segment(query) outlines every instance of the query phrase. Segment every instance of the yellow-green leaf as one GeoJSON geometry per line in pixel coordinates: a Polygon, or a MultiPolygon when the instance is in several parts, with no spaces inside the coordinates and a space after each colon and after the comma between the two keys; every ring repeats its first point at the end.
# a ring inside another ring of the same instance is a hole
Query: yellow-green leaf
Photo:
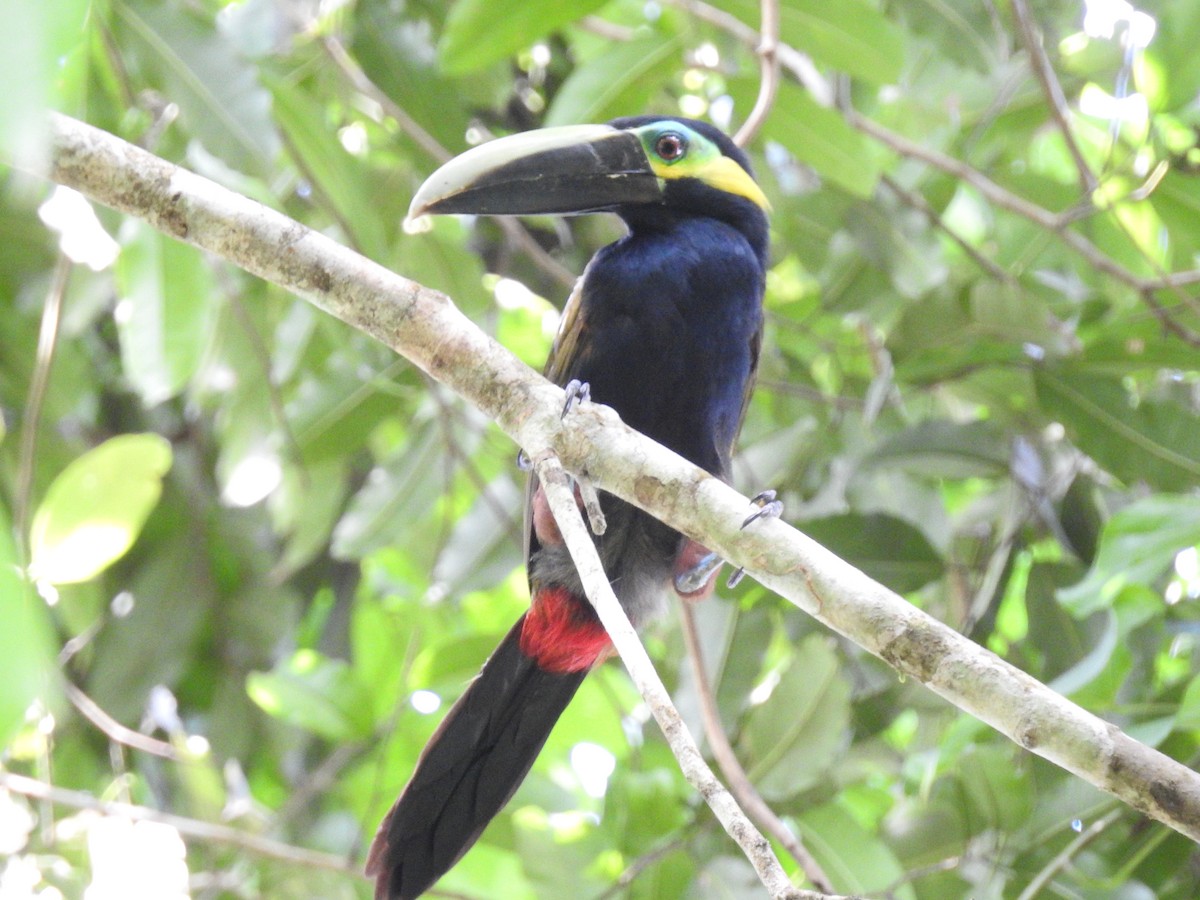
{"type": "Polygon", "coordinates": [[[55,584],[87,581],[128,551],[160,496],[163,477],[172,463],[170,443],[154,433],[120,435],[99,445],[72,462],[55,478],[34,516],[30,537],[32,577],[55,584]]]}

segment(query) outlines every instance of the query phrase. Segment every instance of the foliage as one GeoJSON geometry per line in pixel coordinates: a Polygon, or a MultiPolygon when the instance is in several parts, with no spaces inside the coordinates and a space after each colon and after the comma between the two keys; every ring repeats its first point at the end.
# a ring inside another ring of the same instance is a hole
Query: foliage
{"type": "MultiPolygon", "coordinates": [[[[781,39],[814,64],[802,88],[789,55],[774,108],[752,150],[775,216],[762,379],[740,444],[739,487],[781,489],[788,519],[906,597],[1134,735],[1193,765],[1200,733],[1195,616],[1200,608],[1200,372],[1198,116],[1200,6],[1167,0],[1103,27],[1106,8],[1045,0],[1029,12],[1067,101],[1068,141],[1034,69],[1016,5],[782,1],[781,39]]],[[[350,858],[331,871],[184,834],[195,896],[367,897],[355,861],[439,717],[527,602],[520,560],[523,493],[514,448],[478,414],[370,341],[275,288],[104,209],[94,213],[27,176],[5,172],[0,226],[0,649],[7,672],[0,698],[4,769],[350,858]],[[120,726],[144,732],[163,756],[126,746],[120,726]]],[[[38,103],[73,113],[286,212],[412,278],[442,290],[531,364],[544,357],[570,277],[617,230],[606,220],[532,221],[514,232],[489,221],[441,221],[426,235],[399,228],[412,191],[440,158],[487,134],[657,110],[741,123],[758,91],[758,60],[736,22],[758,28],[756,4],[430,0],[297,6],[260,0],[52,0],[15,10],[6,46],[5,150],[35,152],[38,103]]],[[[926,900],[1005,897],[1191,898],[1199,891],[1192,843],[1022,751],[748,582],[698,613],[723,724],[763,797],[798,830],[840,891],[926,900]]],[[[443,884],[469,897],[752,896],[753,873],[690,792],[616,664],[588,680],[515,800],[443,884]]],[[[5,891],[27,876],[32,896],[133,894],[112,870],[97,820],[60,806],[56,830],[33,828],[46,807],[0,792],[5,891]]],[[[650,650],[698,734],[696,691],[675,627],[650,632],[650,650]]],[[[180,871],[131,866],[158,897],[180,871]]],[[[124,846],[145,847],[151,833],[129,831],[124,846]]]]}

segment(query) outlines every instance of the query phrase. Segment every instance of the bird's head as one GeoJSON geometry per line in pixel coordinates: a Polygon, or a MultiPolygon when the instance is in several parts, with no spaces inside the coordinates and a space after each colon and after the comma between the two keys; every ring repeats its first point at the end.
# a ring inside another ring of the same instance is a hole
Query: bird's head
{"type": "Polygon", "coordinates": [[[697,120],[656,116],[618,118],[606,124],[558,127],[516,134],[480,145],[447,162],[427,179],[413,199],[408,218],[447,213],[500,215],[573,214],[613,211],[634,226],[676,216],[711,216],[741,229],[756,247],[765,247],[769,203],[754,179],[747,156],[718,128],[697,120]]]}

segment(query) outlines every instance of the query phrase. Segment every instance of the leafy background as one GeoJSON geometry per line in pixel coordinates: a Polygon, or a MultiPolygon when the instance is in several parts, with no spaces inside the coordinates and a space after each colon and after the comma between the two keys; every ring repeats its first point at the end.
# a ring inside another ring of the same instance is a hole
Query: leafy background
{"type": "MultiPolygon", "coordinates": [[[[0,886],[4,897],[366,897],[361,852],[444,710],[527,602],[520,562],[521,482],[513,446],[476,412],[371,341],[277,289],[131,221],[5,168],[0,209],[0,747],[0,886]],[[90,796],[174,813],[159,826],[80,810],[90,796]],[[29,775],[58,802],[30,798],[29,775]]],[[[741,446],[738,486],[780,488],[788,519],[909,599],[1136,736],[1193,765],[1200,735],[1195,621],[1200,604],[1200,404],[1198,6],[1189,0],[1118,4],[781,0],[784,79],[753,153],[775,215],[766,354],[741,446]],[[1021,33],[1033,24],[1064,96],[1068,142],[1021,33]]],[[[293,216],[408,276],[444,291],[525,360],[540,365],[572,276],[617,231],[610,220],[439,221],[431,234],[407,235],[399,227],[413,189],[440,160],[489,134],[653,110],[740,123],[758,90],[756,3],[359,0],[349,3],[193,0],[50,0],[9,11],[0,104],[6,153],[37,153],[36,112],[45,104],[79,116],[293,216]]],[[[1193,898],[1200,890],[1194,845],[1009,743],[748,581],[696,611],[723,723],[762,795],[798,830],[841,892],[900,898],[1193,898]]],[[[442,886],[459,897],[755,897],[754,874],[687,787],[617,664],[587,681],[521,791],[442,886]]],[[[696,691],[674,621],[646,636],[662,673],[699,734],[696,691]]]]}

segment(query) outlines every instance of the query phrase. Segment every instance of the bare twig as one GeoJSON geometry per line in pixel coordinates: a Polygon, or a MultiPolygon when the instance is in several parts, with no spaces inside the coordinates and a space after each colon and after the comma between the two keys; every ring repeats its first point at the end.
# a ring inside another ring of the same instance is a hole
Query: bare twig
{"type": "MultiPolygon", "coordinates": [[[[808,56],[781,42],[776,46],[776,55],[782,68],[788,70],[819,104],[832,107],[834,92],[828,81],[819,71],[808,56]]],[[[732,14],[699,0],[664,0],[667,4],[685,11],[694,17],[726,32],[751,49],[759,48],[761,41],[759,33],[732,14]]]]}
{"type": "Polygon", "coordinates": [[[666,738],[686,779],[703,797],[728,833],[742,849],[773,898],[796,898],[813,896],[792,886],[766,839],[760,834],[708,767],[692,737],[661,682],[633,627],[612,590],[591,537],[580,514],[571,481],[552,450],[530,453],[538,478],[586,592],[631,677],[666,738]]]}
{"type": "Polygon", "coordinates": [[[820,891],[832,892],[833,884],[820,865],[799,839],[775,813],[761,796],[747,775],[725,735],[703,658],[703,654],[691,605],[686,601],[679,604],[682,627],[696,689],[704,730],[714,757],[737,801],[759,825],[778,841],[797,862],[811,883],[820,891]]]}
{"type": "Polygon", "coordinates": [[[1031,67],[1047,100],[1047,105],[1061,133],[1078,172],[1081,189],[1086,199],[1098,187],[1098,181],[1082,152],[1071,128],[1067,103],[1060,84],[1047,55],[1041,35],[1025,0],[1012,0],[1013,13],[1021,33],[1021,37],[1029,55],[1031,67]]]}
{"type": "Polygon", "coordinates": [[[60,252],[54,268],[51,284],[44,303],[33,372],[31,376],[24,416],[22,421],[17,474],[14,523],[22,557],[27,559],[29,551],[28,541],[36,458],[37,441],[46,391],[57,345],[62,304],[73,262],[64,253],[60,252]]]}
{"type": "Polygon", "coordinates": [[[1113,823],[1125,811],[1118,809],[1095,821],[1078,835],[1044,867],[1019,895],[1018,900],[1034,900],[1055,875],[1069,864],[1085,847],[1113,823]]]}
{"type": "Polygon", "coordinates": [[[144,219],[169,234],[209,250],[308,299],[318,307],[373,336],[467,398],[523,447],[551,447],[570,471],[588,472],[598,487],[632,503],[750,572],[765,586],[1019,744],[1194,840],[1200,840],[1200,775],[1096,717],[905,601],[778,519],[760,522],[751,529],[739,530],[748,500],[742,494],[622,424],[609,408],[591,403],[562,420],[564,395],[472,324],[445,296],[395,274],[290,219],[95,128],[58,114],[49,116],[51,156],[41,173],[100,202],[144,219]]]}
{"type": "Polygon", "coordinates": [[[767,118],[774,103],[778,88],[780,72],[780,62],[778,57],[780,12],[778,0],[761,0],[761,36],[757,49],[760,62],[760,86],[754,107],[741,127],[734,136],[735,143],[744,147],[751,142],[767,118]]]}
{"type": "Polygon", "coordinates": [[[157,822],[173,827],[185,838],[236,847],[259,856],[306,867],[333,871],[363,878],[358,864],[346,858],[299,847],[230,827],[185,817],[133,804],[102,800],[84,792],[66,789],[10,772],[0,771],[0,788],[28,797],[79,810],[91,810],[107,816],[139,821],[157,822]]]}
{"type": "Polygon", "coordinates": [[[67,697],[77,710],[113,742],[135,749],[171,760],[179,760],[179,754],[173,745],[131,729],[114,719],[82,690],[68,680],[65,684],[65,692],[67,697]]]}
{"type": "Polygon", "coordinates": [[[883,184],[905,203],[922,213],[933,227],[943,233],[958,246],[982,269],[994,278],[1007,284],[1013,284],[1016,280],[1011,274],[984,255],[968,241],[947,225],[938,213],[919,192],[908,190],[888,174],[884,174],[881,179],[883,184]]]}

